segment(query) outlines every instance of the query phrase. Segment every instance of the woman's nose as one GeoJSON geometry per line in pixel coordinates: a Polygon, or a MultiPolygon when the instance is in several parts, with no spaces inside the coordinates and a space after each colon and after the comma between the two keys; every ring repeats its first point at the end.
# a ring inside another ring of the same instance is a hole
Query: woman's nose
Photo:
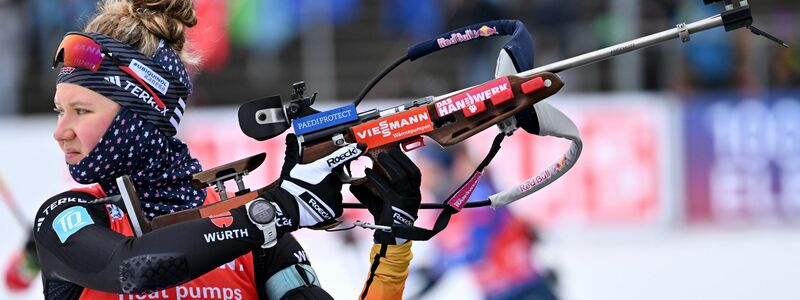
{"type": "Polygon", "coordinates": [[[57,122],[56,127],[53,133],[53,136],[56,141],[63,141],[70,140],[75,138],[75,133],[71,125],[70,118],[65,115],[60,117],[57,122]]]}

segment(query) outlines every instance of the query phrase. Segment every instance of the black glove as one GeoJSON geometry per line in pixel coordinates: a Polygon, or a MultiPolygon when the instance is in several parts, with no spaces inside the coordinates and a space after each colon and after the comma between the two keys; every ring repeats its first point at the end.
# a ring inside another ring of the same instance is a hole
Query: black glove
{"type": "MultiPolygon", "coordinates": [[[[385,179],[372,169],[365,169],[366,177],[378,194],[373,193],[366,185],[351,185],[350,190],[355,197],[366,206],[374,218],[377,225],[391,226],[393,223],[404,224],[411,226],[417,218],[417,214],[421,201],[420,185],[421,181],[421,172],[413,162],[399,149],[393,149],[378,155],[378,164],[384,168],[388,174],[389,178],[385,179]]],[[[391,232],[376,230],[374,236],[376,243],[397,244],[405,243],[405,239],[395,238],[391,232]]]]}
{"type": "Polygon", "coordinates": [[[286,148],[285,159],[280,178],[280,187],[268,190],[263,197],[278,204],[276,224],[280,235],[304,227],[323,226],[333,224],[343,213],[341,192],[342,182],[332,170],[357,158],[366,151],[366,144],[349,144],[322,158],[307,164],[300,164],[299,145],[295,134],[287,134],[286,139],[286,148]]]}

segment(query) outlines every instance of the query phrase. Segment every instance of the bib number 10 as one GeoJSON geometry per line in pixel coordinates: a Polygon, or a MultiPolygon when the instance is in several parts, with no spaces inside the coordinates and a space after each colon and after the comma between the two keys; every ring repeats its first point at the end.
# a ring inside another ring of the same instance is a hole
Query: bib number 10
{"type": "Polygon", "coordinates": [[[60,213],[54,220],[52,225],[55,232],[58,236],[61,242],[64,243],[68,238],[79,230],[88,225],[94,224],[85,207],[75,206],[67,209],[60,213]]]}

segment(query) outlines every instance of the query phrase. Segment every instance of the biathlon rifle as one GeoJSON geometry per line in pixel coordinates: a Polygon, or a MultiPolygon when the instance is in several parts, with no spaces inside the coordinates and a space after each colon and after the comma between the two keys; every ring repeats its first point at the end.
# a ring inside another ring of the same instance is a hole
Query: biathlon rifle
{"type": "MultiPolygon", "coordinates": [[[[558,92],[564,85],[557,73],[675,39],[688,43],[692,34],[718,27],[724,27],[726,31],[744,28],[787,47],[782,41],[754,27],[750,7],[747,1],[703,0],[706,5],[722,1],[726,9],[721,14],[691,23],[680,23],[674,28],[532,69],[532,39],[522,23],[514,20],[491,21],[458,29],[410,47],[406,53],[369,82],[352,104],[325,111],[312,109],[317,93],[307,98],[304,82],[295,83],[289,101],[285,102],[277,95],[248,102],[241,106],[238,113],[240,127],[245,134],[259,141],[271,139],[293,127],[301,146],[301,163],[308,163],[323,157],[349,143],[364,143],[368,145],[366,155],[372,159],[374,168],[379,172],[383,169],[377,162],[378,154],[397,147],[410,151],[424,146],[423,135],[444,147],[457,144],[492,126],[498,126],[500,130],[489,153],[470,178],[442,204],[424,203],[421,208],[444,208],[433,230],[401,225],[389,227],[357,222],[358,226],[394,232],[396,236],[421,240],[427,240],[446,226],[449,217],[464,208],[491,205],[495,207],[503,206],[526,196],[553,182],[571,168],[580,155],[582,144],[576,127],[565,115],[542,100],[558,92]],[[496,79],[444,95],[424,97],[387,109],[358,112],[356,108],[372,88],[392,70],[401,64],[451,46],[496,35],[510,35],[511,39],[500,54],[496,79]],[[499,149],[500,142],[519,127],[532,134],[562,137],[572,141],[571,147],[556,163],[522,183],[482,201],[466,203],[484,168],[499,149]]],[[[258,197],[259,193],[275,186],[277,182],[253,191],[244,186],[242,178],[261,164],[267,155],[263,153],[208,170],[194,175],[195,188],[213,186],[223,201],[196,208],[158,217],[149,222],[144,218],[130,180],[125,177],[117,178],[127,210],[135,212],[131,222],[143,232],[179,222],[216,215],[245,204],[258,197]],[[229,200],[224,181],[236,180],[238,191],[229,200]]],[[[353,178],[341,171],[343,179],[353,184],[364,184],[364,178],[353,178]]],[[[344,203],[344,208],[365,208],[361,203],[344,203]]]]}

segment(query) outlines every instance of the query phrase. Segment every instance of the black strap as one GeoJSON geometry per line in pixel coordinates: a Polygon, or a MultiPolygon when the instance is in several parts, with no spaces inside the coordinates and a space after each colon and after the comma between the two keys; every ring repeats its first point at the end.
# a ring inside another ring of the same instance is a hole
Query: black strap
{"type": "MultiPolygon", "coordinates": [[[[458,213],[462,208],[466,206],[466,202],[473,191],[483,171],[495,156],[501,147],[500,145],[505,138],[505,134],[501,132],[495,138],[488,154],[477,167],[471,176],[455,191],[442,203],[443,209],[440,213],[432,229],[428,229],[419,227],[396,223],[392,225],[392,232],[395,237],[411,240],[428,240],[446,228],[452,215],[458,213]]],[[[488,204],[488,199],[480,202],[488,204]]]]}
{"type": "Polygon", "coordinates": [[[382,243],[379,253],[376,254],[373,261],[368,279],[365,284],[365,286],[360,298],[358,299],[365,299],[368,294],[368,291],[374,279],[375,274],[379,266],[381,258],[386,256],[388,249],[388,244],[382,243]]]}
{"type": "Polygon", "coordinates": [[[355,106],[359,105],[370,90],[391,71],[406,61],[413,61],[429,54],[454,45],[494,36],[512,36],[503,48],[511,53],[517,69],[526,70],[533,67],[533,43],[532,38],[522,22],[517,20],[494,20],[464,27],[442,34],[434,38],[420,42],[408,48],[406,54],[398,58],[367,84],[353,102],[355,106]],[[445,40],[454,42],[441,43],[445,40]],[[523,55],[512,55],[518,52],[523,55]]]}

